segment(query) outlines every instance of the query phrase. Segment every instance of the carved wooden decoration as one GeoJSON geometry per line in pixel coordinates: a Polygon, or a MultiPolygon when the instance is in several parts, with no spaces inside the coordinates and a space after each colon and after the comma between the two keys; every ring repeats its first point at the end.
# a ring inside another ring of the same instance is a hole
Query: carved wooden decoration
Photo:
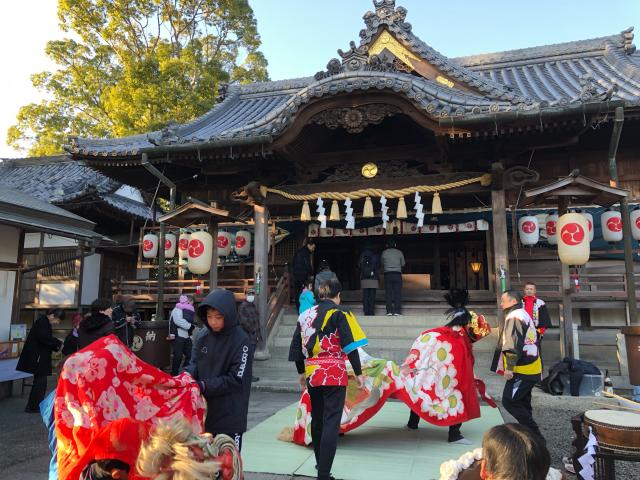
{"type": "Polygon", "coordinates": [[[343,128],[350,133],[360,133],[369,125],[375,125],[380,123],[386,118],[401,113],[401,109],[397,106],[384,104],[370,104],[368,105],[352,108],[339,108],[326,110],[317,114],[310,119],[308,123],[314,123],[325,126],[330,129],[343,128]]]}

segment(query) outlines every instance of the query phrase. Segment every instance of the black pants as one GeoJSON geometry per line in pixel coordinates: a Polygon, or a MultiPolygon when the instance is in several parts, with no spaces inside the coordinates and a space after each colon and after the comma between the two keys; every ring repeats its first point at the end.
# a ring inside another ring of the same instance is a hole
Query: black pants
{"type": "Polygon", "coordinates": [[[190,338],[185,338],[176,336],[173,342],[173,353],[171,375],[173,376],[178,375],[182,362],[184,357],[184,363],[185,367],[190,361],[192,348],[192,343],[190,338]]]}
{"type": "Polygon", "coordinates": [[[341,419],[346,396],[346,387],[334,386],[321,386],[319,387],[308,387],[312,408],[311,417],[311,433],[314,451],[318,471],[317,480],[328,480],[336,451],[341,419]]]}
{"type": "Polygon", "coordinates": [[[375,315],[375,307],[376,293],[377,289],[373,288],[362,288],[363,304],[363,310],[365,316],[375,315]]]}
{"type": "MultiPolygon", "coordinates": [[[[459,440],[463,437],[460,430],[461,430],[462,423],[449,426],[448,441],[453,442],[459,440]]],[[[417,429],[419,424],[420,419],[419,415],[412,411],[411,410],[409,420],[407,426],[411,429],[417,429]]]]}
{"type": "Polygon", "coordinates": [[[47,384],[47,376],[34,376],[33,380],[33,384],[30,392],[27,405],[25,410],[39,410],[39,405],[43,400],[46,394],[47,384]]]}
{"type": "Polygon", "coordinates": [[[384,275],[385,292],[386,306],[387,313],[396,314],[400,314],[402,309],[401,304],[402,276],[400,272],[385,272],[384,275]]]}
{"type": "Polygon", "coordinates": [[[535,385],[536,381],[516,377],[506,382],[503,393],[502,400],[503,407],[521,424],[529,428],[535,433],[542,437],[542,435],[537,424],[533,419],[531,401],[532,396],[531,392],[535,385]]]}
{"type": "Polygon", "coordinates": [[[217,433],[213,434],[214,438],[217,435],[221,434],[229,436],[234,442],[239,451],[241,451],[242,443],[242,438],[243,434],[241,433],[233,433],[219,432],[221,433],[217,433]]]}

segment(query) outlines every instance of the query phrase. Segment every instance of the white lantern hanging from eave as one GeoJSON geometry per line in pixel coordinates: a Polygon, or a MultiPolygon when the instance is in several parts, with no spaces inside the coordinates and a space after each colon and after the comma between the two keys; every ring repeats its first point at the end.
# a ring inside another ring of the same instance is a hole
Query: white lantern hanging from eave
{"type": "Polygon", "coordinates": [[[630,224],[631,228],[632,236],[634,240],[640,240],[640,208],[636,207],[635,209],[630,212],[630,224]]]}
{"type": "Polygon", "coordinates": [[[187,259],[189,256],[188,251],[190,238],[190,234],[186,232],[182,232],[179,237],[178,244],[178,251],[180,259],[187,259]]]}
{"type": "Polygon", "coordinates": [[[557,229],[558,215],[554,213],[550,213],[552,214],[548,214],[545,220],[545,228],[547,236],[547,240],[550,245],[556,245],[558,242],[558,233],[557,229]]]}
{"type": "Polygon", "coordinates": [[[587,212],[582,212],[582,215],[587,219],[589,234],[589,240],[591,243],[594,239],[594,223],[593,215],[587,212]]]}
{"type": "Polygon", "coordinates": [[[581,213],[567,213],[560,217],[557,224],[558,238],[558,252],[560,260],[563,264],[570,265],[584,265],[589,260],[590,252],[590,243],[588,240],[588,225],[587,220],[581,213]]]}
{"type": "Polygon", "coordinates": [[[143,256],[145,258],[156,258],[158,253],[158,235],[151,233],[149,233],[144,235],[142,244],[143,256]]]}
{"type": "Polygon", "coordinates": [[[189,271],[195,274],[204,274],[208,273],[211,267],[213,244],[213,238],[208,232],[198,231],[191,234],[188,250],[188,267],[189,271]]]}
{"type": "Polygon", "coordinates": [[[539,228],[537,216],[527,215],[520,218],[518,222],[519,237],[522,244],[526,246],[531,246],[536,244],[539,240],[539,228]]]}
{"type": "Polygon", "coordinates": [[[218,232],[217,242],[218,252],[218,256],[227,256],[231,253],[232,245],[232,236],[229,232],[225,231],[218,232]]]}
{"type": "Polygon", "coordinates": [[[621,213],[619,211],[611,210],[607,210],[600,216],[603,237],[605,241],[612,243],[621,241],[623,237],[621,213]]]}
{"type": "Polygon", "coordinates": [[[165,236],[165,257],[166,259],[174,257],[176,252],[176,235],[168,232],[165,236]]]}
{"type": "Polygon", "coordinates": [[[248,256],[250,252],[251,248],[251,233],[245,230],[241,230],[236,233],[234,247],[236,253],[240,256],[248,256]]]}

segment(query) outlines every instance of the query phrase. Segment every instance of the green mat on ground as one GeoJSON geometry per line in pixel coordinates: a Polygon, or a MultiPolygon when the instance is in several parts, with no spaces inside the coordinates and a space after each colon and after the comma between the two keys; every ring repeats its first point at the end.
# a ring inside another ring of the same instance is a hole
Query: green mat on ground
{"type": "MultiPolygon", "coordinates": [[[[470,446],[447,444],[447,428],[436,427],[421,421],[419,431],[408,431],[403,428],[409,417],[409,408],[401,402],[387,402],[380,412],[364,425],[340,438],[332,472],[337,478],[345,480],[370,480],[398,478],[404,475],[423,480],[439,479],[439,466],[444,461],[457,458],[464,453],[480,446],[484,432],[496,424],[504,423],[499,410],[483,406],[481,418],[463,424],[462,433],[474,444],[470,446]]],[[[312,449],[277,440],[277,436],[285,426],[292,426],[296,410],[295,404],[281,410],[271,417],[258,425],[244,435],[242,453],[245,472],[254,472],[315,477],[315,460],[312,449]]]]}

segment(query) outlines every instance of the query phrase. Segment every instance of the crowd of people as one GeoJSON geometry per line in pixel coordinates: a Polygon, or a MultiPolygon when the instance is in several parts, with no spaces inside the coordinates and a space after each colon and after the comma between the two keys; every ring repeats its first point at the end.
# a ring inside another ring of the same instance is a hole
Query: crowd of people
{"type": "MultiPolygon", "coordinates": [[[[223,463],[228,472],[240,467],[232,453],[241,451],[249,404],[253,359],[261,332],[253,291],[246,291],[246,299],[237,307],[233,292],[216,288],[197,307],[192,297],[183,294],[170,313],[168,339],[174,348],[170,375],[140,361],[130,350],[142,321],[134,302],[124,300],[115,305],[108,299],[95,299],[88,314],[73,314],[71,331],[64,340],[54,337],[54,328],[66,318],[63,310],[51,309],[34,323],[16,368],[35,375],[25,412],[41,412],[48,429],[52,458],[50,478],[99,479],[156,478],[163,480],[203,479],[223,463]],[[53,373],[52,352],[62,351],[57,388],[47,396],[47,378],[53,373]],[[196,328],[199,318],[204,328],[196,328]]],[[[311,256],[316,246],[309,240],[297,254],[294,268],[299,314],[288,357],[295,363],[304,400],[308,402],[309,430],[304,424],[301,443],[313,444],[319,480],[329,480],[340,434],[358,427],[374,415],[382,404],[351,405],[347,421],[344,417],[346,394],[349,383],[357,390],[371,389],[370,358],[363,349],[369,340],[353,313],[341,303],[342,284],[327,262],[321,262],[319,272],[313,277],[311,256]]],[[[416,430],[420,420],[449,428],[448,442],[470,444],[461,432],[464,422],[480,416],[479,395],[491,404],[481,381],[473,373],[473,343],[487,336],[491,330],[482,317],[467,309],[468,293],[454,290],[446,297],[451,307],[442,327],[421,331],[404,363],[396,367],[390,361],[384,373],[395,386],[377,399],[382,402],[391,397],[404,401],[411,411],[406,429],[416,430]],[[455,397],[466,409],[443,404],[455,397]]],[[[549,468],[549,454],[531,408],[531,391],[542,375],[541,338],[551,323],[543,301],[536,297],[535,285],[527,283],[524,294],[510,290],[502,293],[501,306],[506,315],[491,369],[506,379],[501,405],[519,422],[495,427],[484,434],[482,461],[476,464],[477,479],[545,479],[549,468]]],[[[380,256],[367,247],[359,258],[365,315],[374,315],[378,273],[383,272],[388,316],[400,315],[403,255],[391,241],[380,256]]]]}

